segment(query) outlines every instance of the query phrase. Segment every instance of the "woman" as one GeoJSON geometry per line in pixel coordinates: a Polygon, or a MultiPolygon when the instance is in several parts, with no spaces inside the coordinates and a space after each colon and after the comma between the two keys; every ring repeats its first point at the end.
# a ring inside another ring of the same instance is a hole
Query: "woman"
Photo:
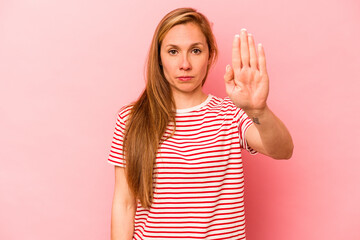
{"type": "Polygon", "coordinates": [[[216,43],[209,23],[205,16],[193,9],[181,8],[168,13],[160,22],[154,34],[147,62],[147,85],[139,99],[133,104],[122,108],[118,115],[112,146],[108,162],[115,165],[115,186],[112,211],[111,234],[113,239],[235,239],[245,239],[245,222],[243,193],[244,185],[241,150],[245,149],[254,154],[258,152],[277,159],[287,159],[291,157],[293,146],[291,136],[282,122],[271,112],[266,103],[269,89],[269,81],[265,65],[265,57],[263,47],[258,45],[258,57],[255,48],[253,36],[244,30],[234,37],[232,55],[232,67],[228,65],[224,76],[228,97],[224,99],[205,94],[202,89],[210,68],[216,59],[217,53],[216,43]]]}

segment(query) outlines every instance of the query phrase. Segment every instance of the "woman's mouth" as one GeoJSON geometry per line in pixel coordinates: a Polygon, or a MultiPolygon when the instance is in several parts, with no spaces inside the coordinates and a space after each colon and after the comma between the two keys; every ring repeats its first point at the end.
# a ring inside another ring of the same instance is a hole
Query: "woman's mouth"
{"type": "Polygon", "coordinates": [[[181,81],[188,81],[192,79],[194,77],[190,76],[181,76],[177,78],[181,81]]]}

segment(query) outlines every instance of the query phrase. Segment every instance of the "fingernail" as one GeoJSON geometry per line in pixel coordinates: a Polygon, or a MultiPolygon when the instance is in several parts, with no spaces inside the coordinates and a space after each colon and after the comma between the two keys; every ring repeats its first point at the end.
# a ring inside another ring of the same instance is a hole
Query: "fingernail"
{"type": "Polygon", "coordinates": [[[238,38],[241,36],[238,34],[236,34],[235,37],[238,38]]]}
{"type": "Polygon", "coordinates": [[[246,32],[248,30],[245,28],[243,28],[240,30],[246,32]]]}
{"type": "Polygon", "coordinates": [[[226,66],[226,72],[230,71],[230,67],[231,68],[229,64],[226,66]]]}

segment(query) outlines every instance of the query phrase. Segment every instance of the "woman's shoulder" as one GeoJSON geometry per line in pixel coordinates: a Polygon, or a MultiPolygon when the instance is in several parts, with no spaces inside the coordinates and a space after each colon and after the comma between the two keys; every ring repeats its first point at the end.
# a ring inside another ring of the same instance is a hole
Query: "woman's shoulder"
{"type": "Polygon", "coordinates": [[[224,98],[213,96],[212,99],[209,104],[210,108],[209,107],[210,112],[215,112],[220,116],[231,116],[231,120],[234,122],[238,122],[241,119],[247,118],[247,116],[244,110],[236,106],[228,96],[224,98]]]}
{"type": "Polygon", "coordinates": [[[119,117],[125,121],[126,120],[127,120],[130,114],[131,110],[133,106],[133,104],[127,104],[129,105],[125,105],[123,106],[119,109],[117,114],[118,116],[119,117]]]}
{"type": "Polygon", "coordinates": [[[228,96],[227,96],[224,98],[219,97],[212,95],[211,94],[212,98],[208,104],[210,108],[218,109],[220,110],[227,111],[232,110],[236,110],[237,107],[236,107],[228,96]]]}

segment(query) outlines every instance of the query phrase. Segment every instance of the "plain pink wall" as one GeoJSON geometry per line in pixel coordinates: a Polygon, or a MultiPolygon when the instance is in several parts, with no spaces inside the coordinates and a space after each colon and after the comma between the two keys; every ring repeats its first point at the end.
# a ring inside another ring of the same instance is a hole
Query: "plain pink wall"
{"type": "Polygon", "coordinates": [[[256,42],[264,44],[271,84],[269,106],[286,123],[292,134],[295,145],[294,155],[290,161],[279,161],[258,155],[254,157],[245,154],[247,234],[249,240],[318,240],[359,239],[360,197],[359,111],[360,71],[360,1],[313,0],[291,1],[278,0],[266,1],[254,0],[198,1],[115,1],[73,0],[51,1],[0,1],[0,161],[0,239],[12,240],[17,239],[110,239],[110,216],[115,170],[106,162],[111,142],[117,109],[136,99],[144,86],[143,73],[145,59],[153,32],[159,20],[169,11],[178,7],[191,6],[204,13],[212,21],[220,52],[218,63],[209,76],[205,90],[221,97],[225,96],[223,75],[226,64],[230,63],[232,37],[243,28],[254,34],[256,42]]]}

